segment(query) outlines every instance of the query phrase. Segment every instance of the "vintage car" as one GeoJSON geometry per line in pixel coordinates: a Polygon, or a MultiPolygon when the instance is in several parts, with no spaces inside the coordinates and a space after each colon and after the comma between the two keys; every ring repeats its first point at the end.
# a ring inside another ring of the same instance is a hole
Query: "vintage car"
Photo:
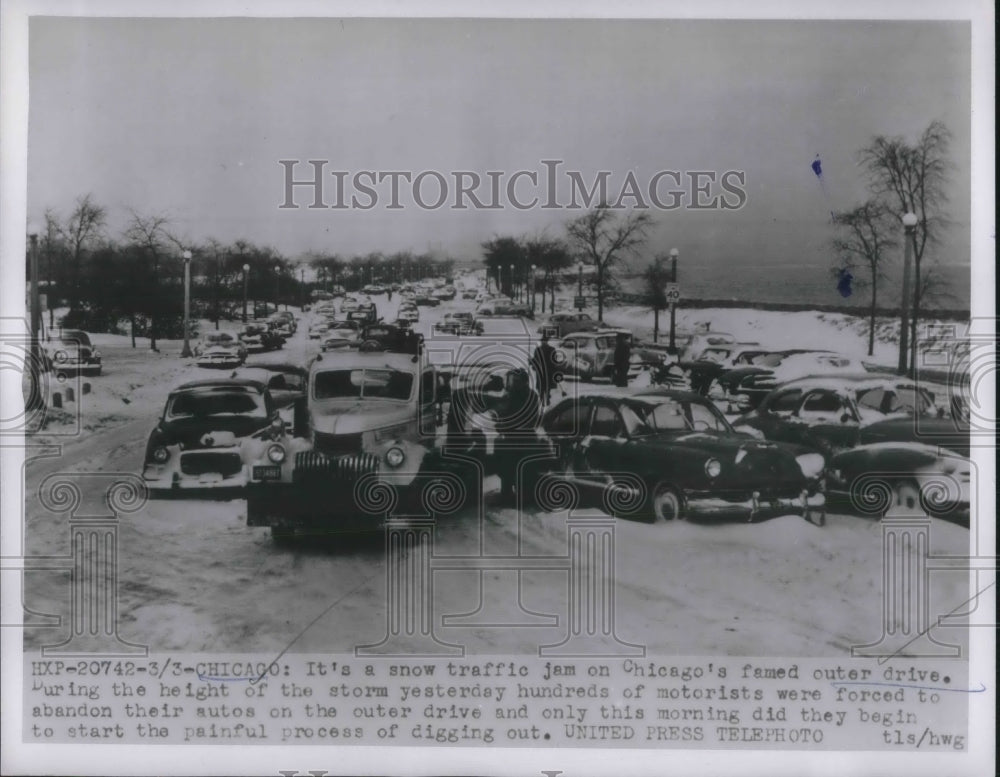
{"type": "Polygon", "coordinates": [[[347,313],[345,319],[351,321],[357,321],[360,326],[378,321],[377,309],[374,303],[361,304],[358,308],[347,313]]]}
{"type": "Polygon", "coordinates": [[[600,327],[599,323],[591,318],[589,314],[582,312],[558,312],[551,315],[546,323],[539,327],[538,334],[547,334],[551,337],[560,338],[578,331],[593,331],[600,327]]]}
{"type": "Polygon", "coordinates": [[[681,359],[680,366],[688,373],[692,390],[707,395],[713,380],[740,362],[744,364],[752,357],[766,352],[757,342],[735,342],[708,346],[702,349],[697,359],[681,359]]]}
{"type": "Polygon", "coordinates": [[[876,442],[837,453],[830,459],[828,485],[831,499],[849,500],[851,510],[880,518],[888,514],[923,515],[946,518],[968,525],[970,512],[971,476],[972,465],[969,458],[947,448],[915,442],[876,442]]]}
{"type": "Polygon", "coordinates": [[[445,286],[435,290],[432,294],[434,298],[440,301],[450,301],[454,299],[456,295],[456,289],[452,286],[445,286]]]}
{"type": "Polygon", "coordinates": [[[478,292],[474,289],[467,288],[462,291],[461,295],[461,299],[466,300],[474,300],[478,297],[478,292]]]}
{"type": "Polygon", "coordinates": [[[547,477],[573,485],[582,498],[600,497],[606,510],[621,517],[640,517],[659,522],[697,516],[739,515],[752,521],[774,512],[800,511],[807,517],[824,506],[823,484],[824,462],[821,455],[801,448],[762,441],[737,433],[713,404],[691,392],[658,389],[631,394],[614,390],[567,398],[556,403],[543,417],[540,434],[550,444],[550,459],[539,459],[541,471],[534,473],[526,482],[547,477]]]}
{"type": "Polygon", "coordinates": [[[202,367],[223,369],[237,367],[245,361],[247,354],[246,348],[232,333],[215,331],[206,334],[196,346],[194,352],[198,366],[202,367]]]}
{"type": "MultiPolygon", "coordinates": [[[[250,362],[232,372],[231,378],[254,381],[263,384],[270,395],[275,407],[282,411],[291,410],[298,399],[304,396],[306,381],[308,377],[308,368],[299,364],[287,362],[250,362]]],[[[286,419],[290,425],[294,418],[288,413],[286,419]]]]}
{"type": "Polygon", "coordinates": [[[330,322],[324,319],[319,319],[310,324],[308,331],[308,339],[320,339],[330,330],[330,322]]]}
{"type": "Polygon", "coordinates": [[[351,296],[345,296],[342,300],[340,310],[343,315],[359,309],[362,303],[357,297],[351,296]]]}
{"type": "Polygon", "coordinates": [[[378,323],[365,326],[359,331],[359,350],[366,351],[378,350],[403,351],[415,350],[420,340],[421,336],[410,328],[399,327],[392,324],[378,323]]]}
{"type": "Polygon", "coordinates": [[[258,353],[280,349],[284,344],[284,339],[266,323],[247,323],[238,332],[238,339],[248,353],[258,353]]]}
{"type": "Polygon", "coordinates": [[[276,311],[269,319],[269,323],[276,332],[286,338],[293,336],[297,329],[297,324],[294,315],[289,311],[276,311]]]}
{"type": "Polygon", "coordinates": [[[268,526],[276,540],[289,540],[296,532],[327,533],[380,530],[392,512],[418,501],[431,479],[440,478],[443,466],[436,438],[438,371],[420,353],[368,352],[349,351],[330,359],[320,357],[311,364],[301,420],[291,434],[282,433],[261,449],[260,455],[250,466],[247,493],[247,526],[268,526]]]}
{"type": "MultiPolygon", "coordinates": [[[[624,332],[631,342],[632,334],[626,330],[600,329],[593,332],[577,332],[562,339],[556,346],[556,356],[566,375],[573,375],[579,380],[589,382],[597,378],[612,378],[614,374],[614,356],[618,334],[624,332]]],[[[630,353],[629,380],[634,379],[643,367],[645,361],[636,351],[630,353]]]]}
{"type": "Polygon", "coordinates": [[[360,341],[360,333],[362,325],[358,320],[348,319],[350,320],[331,322],[327,331],[321,338],[321,347],[323,351],[338,350],[357,347],[360,341]]]}
{"type": "Polygon", "coordinates": [[[762,349],[758,346],[739,351],[728,363],[707,368],[702,378],[701,383],[708,395],[717,401],[729,401],[745,410],[756,406],[773,387],[773,371],[788,359],[803,354],[828,354],[832,352],[812,349],[796,349],[776,350],[762,349]],[[755,382],[758,376],[764,376],[764,383],[758,387],[755,382]]]}
{"type": "Polygon", "coordinates": [[[751,406],[759,402],[772,390],[793,380],[815,376],[832,376],[862,372],[864,368],[861,362],[855,358],[827,351],[803,351],[785,356],[775,367],[757,370],[741,378],[738,386],[734,387],[733,392],[746,397],[751,406]]]}
{"type": "Polygon", "coordinates": [[[689,338],[683,350],[683,361],[698,361],[706,349],[719,346],[731,345],[737,342],[737,337],[729,333],[706,331],[692,333],[689,338]]]}
{"type": "Polygon", "coordinates": [[[441,300],[434,296],[434,292],[427,290],[421,290],[416,293],[414,303],[419,306],[426,306],[435,307],[441,304],[441,300]]]}
{"type": "Polygon", "coordinates": [[[401,303],[398,308],[397,313],[397,318],[406,320],[412,323],[419,322],[420,316],[417,307],[413,304],[401,303]]]}
{"type": "Polygon", "coordinates": [[[471,312],[463,311],[465,312],[454,312],[446,314],[432,326],[435,332],[457,335],[471,335],[480,334],[483,329],[483,325],[475,319],[471,312]]]}
{"type": "Polygon", "coordinates": [[[42,345],[46,367],[58,376],[80,375],[87,376],[97,376],[101,374],[102,366],[102,358],[100,353],[93,345],[88,334],[82,330],[65,329],[53,340],[48,340],[42,345]]]}
{"type": "MultiPolygon", "coordinates": [[[[937,405],[934,394],[923,384],[908,378],[896,376],[881,376],[870,373],[848,374],[802,378],[781,384],[783,389],[794,388],[809,389],[827,387],[839,387],[851,393],[857,405],[862,426],[873,424],[891,418],[941,418],[945,416],[945,409],[937,405]]],[[[890,439],[900,440],[904,438],[894,437],[890,439]]],[[[867,442],[862,434],[862,442],[867,442]]],[[[914,437],[912,441],[920,441],[914,437]]]]}
{"type": "Polygon", "coordinates": [[[215,379],[185,383],[169,393],[159,422],[149,437],[144,458],[143,477],[148,488],[156,495],[206,491],[229,493],[243,488],[246,484],[245,459],[255,451],[251,440],[280,432],[284,425],[277,408],[264,384],[258,381],[242,379],[215,379]]]}

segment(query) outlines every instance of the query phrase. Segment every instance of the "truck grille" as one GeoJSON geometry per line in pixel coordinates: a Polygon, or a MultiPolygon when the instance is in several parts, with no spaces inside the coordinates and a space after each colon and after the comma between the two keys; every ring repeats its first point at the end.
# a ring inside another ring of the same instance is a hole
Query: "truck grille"
{"type": "Polygon", "coordinates": [[[331,457],[315,451],[305,451],[297,454],[295,460],[294,478],[297,482],[322,480],[326,481],[330,480],[353,481],[366,474],[378,471],[378,457],[371,454],[359,454],[336,457],[331,457]]]}
{"type": "Polygon", "coordinates": [[[238,453],[202,452],[182,453],[180,461],[180,469],[183,474],[195,476],[210,473],[219,473],[225,476],[230,476],[240,472],[242,465],[241,457],[238,453]]]}

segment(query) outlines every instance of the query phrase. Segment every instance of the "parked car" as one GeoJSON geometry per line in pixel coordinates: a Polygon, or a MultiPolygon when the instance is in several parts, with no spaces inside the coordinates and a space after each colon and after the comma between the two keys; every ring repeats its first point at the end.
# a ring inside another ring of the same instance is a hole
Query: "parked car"
{"type": "Polygon", "coordinates": [[[346,319],[350,321],[357,321],[362,326],[377,322],[378,318],[376,307],[372,302],[368,304],[359,306],[358,308],[347,313],[346,319]]]}
{"type": "Polygon", "coordinates": [[[775,388],[790,381],[811,376],[833,375],[863,372],[864,368],[861,362],[855,358],[826,351],[807,351],[791,354],[783,358],[775,367],[757,370],[741,379],[733,391],[747,397],[750,404],[755,404],[775,388]]]}
{"type": "Polygon", "coordinates": [[[52,340],[46,340],[43,345],[44,360],[47,369],[59,376],[67,375],[99,376],[102,370],[102,355],[93,345],[88,333],[77,329],[64,329],[52,340]]]}
{"type": "Polygon", "coordinates": [[[454,299],[456,295],[456,289],[452,286],[447,286],[437,289],[433,292],[433,297],[440,301],[450,301],[454,299]]]}
{"type": "Polygon", "coordinates": [[[281,432],[283,423],[276,407],[264,384],[254,380],[215,379],[186,383],[171,391],[167,398],[161,418],[149,437],[144,458],[143,477],[148,488],[156,495],[206,490],[231,492],[246,486],[245,458],[248,454],[248,441],[255,436],[264,437],[281,432]]]}
{"type": "Polygon", "coordinates": [[[548,320],[538,330],[539,334],[547,334],[551,337],[560,338],[572,333],[580,331],[593,331],[599,328],[600,324],[584,312],[558,312],[551,315],[548,320]]]}
{"type": "Polygon", "coordinates": [[[616,335],[612,332],[599,333],[593,332],[577,332],[562,339],[557,346],[557,356],[566,374],[575,376],[579,379],[588,382],[600,377],[612,378],[614,371],[614,355],[616,344],[616,335]]]}
{"type": "Polygon", "coordinates": [[[397,311],[397,317],[408,321],[412,323],[418,322],[420,318],[418,308],[414,305],[400,304],[397,311]]]}
{"type": "Polygon", "coordinates": [[[691,334],[683,351],[683,361],[693,361],[700,359],[704,350],[711,347],[733,344],[737,342],[737,337],[729,333],[708,331],[706,332],[696,332],[691,334]]]}
{"type": "Polygon", "coordinates": [[[245,361],[247,354],[247,349],[234,335],[228,332],[215,331],[206,334],[195,347],[194,352],[198,366],[212,368],[233,368],[239,366],[245,361]]]}
{"type": "Polygon", "coordinates": [[[477,322],[471,312],[452,312],[444,315],[439,321],[435,322],[433,327],[436,332],[458,335],[471,335],[480,334],[483,329],[483,325],[479,322],[477,322]]]}
{"type": "Polygon", "coordinates": [[[606,511],[625,517],[643,517],[659,523],[699,515],[739,514],[753,521],[770,510],[803,512],[806,516],[826,504],[822,491],[823,457],[808,450],[757,440],[736,432],[714,405],[695,393],[663,390],[626,394],[613,391],[570,397],[558,402],[543,416],[541,436],[550,443],[550,456],[532,478],[552,477],[575,486],[584,498],[602,497],[606,511]]]}
{"type": "Polygon", "coordinates": [[[308,339],[319,339],[329,331],[330,325],[328,321],[322,319],[313,322],[308,329],[308,339]]]}
{"type": "Polygon", "coordinates": [[[357,320],[349,319],[330,323],[328,331],[321,337],[322,343],[321,347],[323,351],[334,350],[341,350],[347,348],[357,347],[360,341],[360,331],[363,324],[357,320]]]}
{"type": "Polygon", "coordinates": [[[258,353],[283,348],[284,338],[274,330],[267,323],[249,323],[240,328],[237,337],[248,353],[258,353]]]}
{"type": "Polygon", "coordinates": [[[424,306],[437,307],[441,301],[435,297],[432,291],[422,290],[416,293],[414,302],[418,306],[424,306]]]}
{"type": "Polygon", "coordinates": [[[971,486],[971,461],[965,456],[943,447],[911,442],[878,442],[839,452],[830,461],[828,486],[831,497],[849,500],[852,508],[857,512],[882,517],[895,511],[911,515],[928,515],[950,519],[968,525],[970,516],[971,486]]]}
{"type": "Polygon", "coordinates": [[[276,332],[286,338],[293,336],[297,329],[297,325],[293,314],[289,311],[278,311],[269,318],[269,323],[276,332]]]}
{"type": "Polygon", "coordinates": [[[420,335],[409,328],[398,327],[392,324],[379,323],[365,326],[360,330],[358,347],[360,351],[383,350],[399,352],[416,352],[417,345],[421,339],[420,335]]]}

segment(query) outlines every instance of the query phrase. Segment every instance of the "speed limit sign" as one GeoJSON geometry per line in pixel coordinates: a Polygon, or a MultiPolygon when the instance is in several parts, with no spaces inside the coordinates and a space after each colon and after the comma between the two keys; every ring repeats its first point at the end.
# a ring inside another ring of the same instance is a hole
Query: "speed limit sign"
{"type": "Polygon", "coordinates": [[[665,294],[666,300],[669,305],[675,305],[680,301],[681,295],[679,283],[667,283],[665,289],[665,294]]]}

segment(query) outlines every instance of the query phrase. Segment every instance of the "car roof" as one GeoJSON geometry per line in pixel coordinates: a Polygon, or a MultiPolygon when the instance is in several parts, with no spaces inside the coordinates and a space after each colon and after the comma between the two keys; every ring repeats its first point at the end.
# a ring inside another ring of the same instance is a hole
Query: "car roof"
{"type": "Polygon", "coordinates": [[[336,369],[388,368],[403,371],[415,371],[421,363],[420,358],[410,354],[382,351],[376,351],[364,352],[352,350],[348,352],[339,352],[327,358],[320,356],[313,361],[310,369],[311,373],[336,369]]]}
{"type": "Polygon", "coordinates": [[[306,367],[300,364],[284,362],[255,363],[246,364],[236,370],[237,373],[247,370],[256,369],[272,372],[296,372],[304,374],[308,371],[306,367]]]}
{"type": "Polygon", "coordinates": [[[266,386],[260,381],[247,378],[215,378],[211,379],[205,379],[183,383],[174,388],[171,393],[202,388],[218,387],[249,388],[255,389],[262,393],[266,390],[266,386]]]}

